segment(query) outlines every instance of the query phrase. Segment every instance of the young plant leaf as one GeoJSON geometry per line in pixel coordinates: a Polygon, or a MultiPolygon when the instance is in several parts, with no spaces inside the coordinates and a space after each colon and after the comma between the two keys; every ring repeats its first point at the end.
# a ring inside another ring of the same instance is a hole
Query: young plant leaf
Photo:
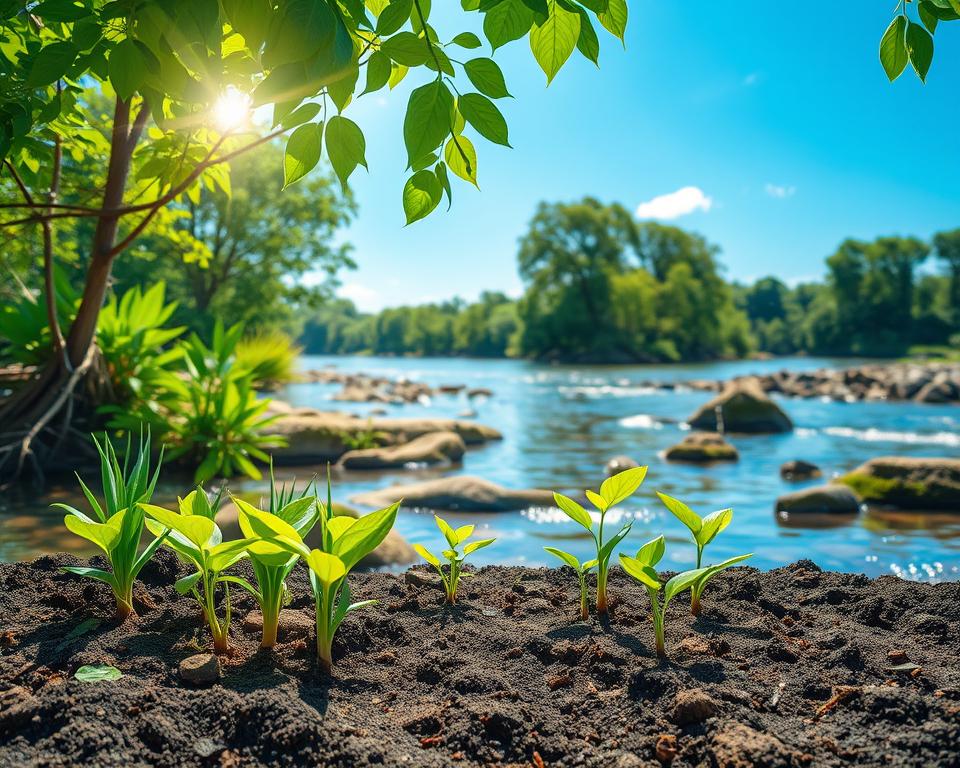
{"type": "Polygon", "coordinates": [[[657,591],[661,589],[661,584],[655,570],[649,565],[636,559],[620,553],[619,557],[620,563],[625,572],[643,584],[650,589],[657,591]]]}
{"type": "Polygon", "coordinates": [[[655,567],[661,560],[665,552],[665,539],[662,535],[643,545],[638,551],[636,556],[636,560],[651,567],[655,567]]]}
{"type": "Polygon", "coordinates": [[[82,682],[90,682],[113,681],[118,679],[124,675],[119,669],[113,666],[104,664],[96,664],[92,665],[84,665],[75,670],[74,678],[82,682]]]}
{"type": "Polygon", "coordinates": [[[704,517],[701,522],[701,528],[695,535],[696,540],[700,547],[705,547],[720,533],[729,525],[733,517],[733,510],[728,508],[714,512],[704,517]]]}
{"type": "Polygon", "coordinates": [[[645,478],[648,468],[645,466],[627,469],[604,480],[600,488],[600,496],[607,502],[607,509],[623,501],[635,493],[645,478]]]}
{"type": "Polygon", "coordinates": [[[482,548],[489,546],[495,542],[495,538],[489,538],[468,543],[464,546],[463,551],[464,556],[468,555],[482,548]]]}
{"type": "Polygon", "coordinates": [[[566,515],[579,524],[587,530],[592,532],[593,523],[592,519],[588,512],[577,502],[561,494],[555,492],[553,495],[555,503],[566,515]]]}
{"type": "Polygon", "coordinates": [[[419,544],[413,544],[414,550],[427,562],[437,568],[440,568],[441,564],[439,559],[430,552],[426,548],[419,544]]]}
{"type": "Polygon", "coordinates": [[[702,526],[702,522],[699,516],[694,512],[683,502],[657,491],[657,495],[670,512],[676,517],[696,536],[699,532],[702,526]]]}
{"type": "Polygon", "coordinates": [[[544,550],[560,560],[567,565],[579,572],[582,566],[575,556],[559,549],[552,547],[545,546],[544,550]]]}
{"type": "Polygon", "coordinates": [[[600,512],[606,512],[609,505],[605,499],[594,491],[588,489],[584,492],[587,498],[600,512]]]}

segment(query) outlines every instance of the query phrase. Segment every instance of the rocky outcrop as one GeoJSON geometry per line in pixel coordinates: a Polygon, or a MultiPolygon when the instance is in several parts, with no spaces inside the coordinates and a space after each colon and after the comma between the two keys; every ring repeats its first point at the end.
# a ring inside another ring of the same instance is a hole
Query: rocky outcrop
{"type": "Polygon", "coordinates": [[[737,449],[716,433],[699,432],[688,435],[678,444],[666,449],[665,456],[666,460],[704,463],[718,461],[736,461],[740,458],[737,449]]]}
{"type": "Polygon", "coordinates": [[[388,378],[371,376],[360,373],[350,373],[329,369],[304,371],[300,376],[301,380],[313,383],[330,384],[341,384],[342,390],[333,396],[334,400],[349,402],[370,402],[394,404],[401,404],[421,401],[434,395],[436,391],[427,384],[406,379],[393,380],[388,378]]]}
{"type": "Polygon", "coordinates": [[[879,457],[868,461],[842,477],[840,481],[851,488],[864,502],[915,511],[947,511],[960,513],[960,459],[915,457],[879,457]]]}
{"type": "Polygon", "coordinates": [[[401,485],[356,495],[350,501],[366,506],[383,507],[402,498],[404,507],[457,511],[494,512],[521,510],[536,506],[554,506],[552,491],[535,489],[515,490],[506,488],[481,478],[461,475],[406,485],[401,485]]]}
{"type": "Polygon", "coordinates": [[[780,470],[780,476],[785,480],[793,482],[817,478],[822,476],[822,470],[815,464],[801,460],[791,460],[781,465],[780,470]]]}
{"type": "Polygon", "coordinates": [[[710,400],[687,420],[693,429],[737,433],[777,433],[790,431],[793,427],[792,422],[782,409],[767,396],[755,377],[733,380],[720,394],[710,400]]]}
{"type": "Polygon", "coordinates": [[[781,496],[776,501],[776,511],[780,513],[784,512],[792,514],[855,514],[859,512],[860,503],[857,497],[848,487],[838,484],[829,484],[805,489],[781,496]]]}
{"type": "Polygon", "coordinates": [[[339,465],[345,469],[362,470],[401,468],[409,464],[426,464],[455,463],[460,462],[466,449],[464,441],[457,433],[444,431],[425,434],[407,443],[397,446],[349,451],[340,458],[339,465]]]}
{"type": "Polygon", "coordinates": [[[502,435],[496,430],[475,422],[456,419],[406,418],[373,417],[364,419],[338,412],[326,412],[302,408],[294,408],[281,401],[272,401],[270,410],[281,417],[269,426],[268,431],[284,438],[288,445],[272,450],[276,464],[313,464],[337,460],[356,446],[357,440],[369,440],[384,446],[397,446],[407,443],[424,435],[442,432],[455,433],[467,445],[479,445],[488,441],[501,439],[502,435]]]}

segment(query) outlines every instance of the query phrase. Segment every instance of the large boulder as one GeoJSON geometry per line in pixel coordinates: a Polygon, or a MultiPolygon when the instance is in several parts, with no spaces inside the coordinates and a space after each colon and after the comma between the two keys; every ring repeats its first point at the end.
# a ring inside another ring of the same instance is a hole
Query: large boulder
{"type": "Polygon", "coordinates": [[[423,435],[407,443],[397,446],[349,451],[341,457],[339,463],[343,468],[354,470],[400,468],[412,463],[419,464],[433,464],[459,462],[462,458],[466,449],[463,439],[456,432],[436,432],[423,435]]]}
{"type": "Polygon", "coordinates": [[[436,479],[408,485],[401,485],[356,495],[351,500],[356,503],[368,506],[384,507],[402,498],[404,507],[457,511],[492,512],[519,510],[537,506],[554,506],[552,491],[535,489],[519,490],[508,489],[482,478],[461,475],[436,479]]]}
{"type": "Polygon", "coordinates": [[[736,461],[740,458],[737,449],[716,433],[704,432],[696,432],[688,435],[678,444],[666,449],[665,456],[666,460],[704,463],[718,461],[736,461]]]}
{"type": "Polygon", "coordinates": [[[781,496],[776,501],[776,511],[780,513],[784,512],[792,514],[855,514],[859,512],[860,503],[857,497],[848,487],[838,484],[829,484],[804,489],[781,496]]]}
{"type": "Polygon", "coordinates": [[[359,436],[374,436],[381,444],[393,446],[409,442],[424,435],[439,432],[456,433],[466,445],[478,445],[488,441],[502,439],[502,435],[496,430],[475,422],[441,418],[359,418],[348,414],[299,408],[295,409],[286,404],[274,401],[269,411],[281,417],[267,428],[268,433],[282,436],[288,445],[272,450],[276,464],[313,464],[337,460],[351,448],[351,442],[359,436]]]}
{"type": "Polygon", "coordinates": [[[879,457],[868,461],[841,478],[841,482],[853,489],[863,501],[902,509],[920,511],[948,511],[960,513],[960,459],[916,457],[879,457]]]}
{"type": "Polygon", "coordinates": [[[710,400],[687,420],[693,429],[709,431],[721,431],[735,433],[777,433],[790,431],[794,428],[792,422],[782,409],[767,396],[757,379],[753,378],[744,378],[731,381],[720,394],[710,400]],[[718,424],[718,413],[723,424],[718,424]]]}

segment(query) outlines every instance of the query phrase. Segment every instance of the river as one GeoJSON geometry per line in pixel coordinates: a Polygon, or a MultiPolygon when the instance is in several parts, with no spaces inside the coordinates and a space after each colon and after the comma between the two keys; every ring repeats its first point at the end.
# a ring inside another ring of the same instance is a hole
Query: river
{"type": "MultiPolygon", "coordinates": [[[[883,455],[956,456],[960,451],[960,410],[955,406],[876,402],[843,403],[817,400],[779,399],[796,426],[791,434],[731,437],[740,453],[740,462],[698,466],[665,462],[661,452],[684,437],[684,420],[711,395],[686,389],[664,390],[642,386],[645,380],[723,379],[747,373],[851,366],[856,361],[806,358],[653,366],[562,366],[510,360],[338,357],[303,357],[303,368],[334,366],[340,370],[424,381],[430,385],[455,384],[488,388],[495,394],[482,402],[462,395],[438,395],[423,403],[389,406],[330,402],[338,386],[297,383],[276,394],[294,404],[363,414],[383,406],[394,416],[457,416],[472,406],[476,420],[502,431],[505,440],[469,450],[461,467],[368,473],[342,472],[335,474],[335,497],[346,503],[358,491],[456,473],[477,475],[511,487],[538,487],[574,491],[599,485],[607,459],[623,453],[650,467],[639,493],[623,506],[621,514],[634,520],[632,533],[620,548],[629,552],[661,532],[668,538],[664,568],[691,567],[695,554],[685,529],[660,504],[654,493],[657,489],[685,501],[701,514],[727,506],[735,509],[734,522],[708,549],[708,562],[753,551],[752,564],[767,570],[807,556],[824,568],[929,581],[960,579],[960,516],[866,511],[856,518],[825,525],[781,520],[773,513],[776,496],[805,485],[783,482],[777,470],[788,459],[803,459],[820,465],[826,478],[843,473],[871,457],[883,455]]],[[[580,529],[556,510],[536,509],[517,513],[450,515],[458,522],[477,522],[479,535],[497,537],[497,544],[474,555],[474,562],[543,565],[552,562],[541,547],[555,544],[585,558],[591,545],[580,529]]],[[[73,491],[55,488],[45,498],[26,501],[0,498],[0,559],[22,559],[49,550],[81,547],[61,535],[60,513],[46,511],[48,502],[73,491]]],[[[440,536],[428,511],[403,510],[396,527],[408,540],[439,548],[440,536]]],[[[258,491],[264,484],[244,480],[231,486],[244,491],[258,491]]],[[[162,488],[168,498],[178,489],[162,488]]]]}

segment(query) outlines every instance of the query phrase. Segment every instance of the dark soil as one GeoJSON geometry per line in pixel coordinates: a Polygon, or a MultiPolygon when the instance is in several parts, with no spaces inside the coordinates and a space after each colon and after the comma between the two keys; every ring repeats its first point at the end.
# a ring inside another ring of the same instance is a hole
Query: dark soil
{"type": "MultiPolygon", "coordinates": [[[[333,679],[323,676],[314,660],[312,638],[292,640],[271,651],[259,651],[257,632],[243,630],[244,616],[253,606],[248,596],[237,597],[232,631],[235,654],[223,659],[224,679],[210,687],[188,687],[177,675],[179,661],[210,646],[194,604],[171,589],[180,565],[163,552],[145,571],[137,595],[139,617],[116,627],[108,589],[57,570],[78,560],[66,554],[0,568],[0,766],[417,766],[592,766],[614,768],[673,766],[960,766],[960,584],[929,585],[824,572],[807,560],[766,574],[744,567],[720,574],[706,591],[703,617],[694,620],[677,598],[668,616],[668,662],[655,658],[646,593],[617,570],[612,577],[613,615],[609,624],[579,622],[575,577],[565,570],[488,567],[463,582],[461,605],[445,608],[435,587],[421,584],[425,571],[350,576],[355,598],[379,597],[378,605],[349,615],[337,638],[333,679]],[[118,681],[81,683],[72,677],[79,665],[112,663],[125,673],[118,681]]],[[[305,575],[299,568],[291,585],[297,610],[311,614],[305,575]]]]}

